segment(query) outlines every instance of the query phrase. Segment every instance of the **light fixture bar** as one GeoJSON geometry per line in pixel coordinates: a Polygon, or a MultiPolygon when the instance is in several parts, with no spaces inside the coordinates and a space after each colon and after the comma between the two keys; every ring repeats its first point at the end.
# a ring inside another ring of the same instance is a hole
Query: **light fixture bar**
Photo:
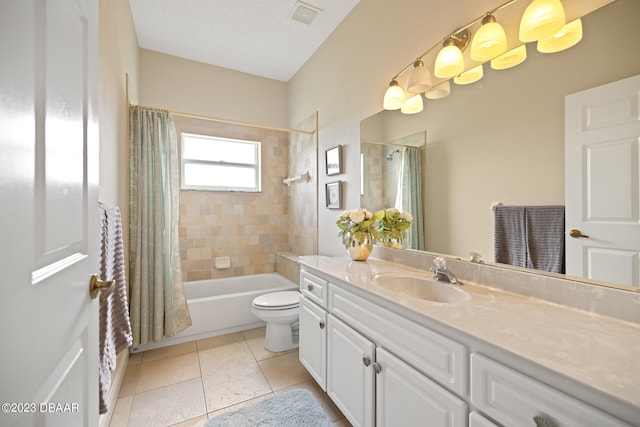
{"type": "Polygon", "coordinates": [[[402,74],[411,68],[416,60],[420,60],[435,49],[442,47],[443,42],[449,38],[469,28],[478,23],[486,16],[491,14],[491,15],[507,7],[513,3],[517,2],[519,0],[508,0],[508,1],[487,12],[481,16],[471,21],[465,25],[455,30],[415,59],[408,64],[397,73],[391,80],[395,80],[402,74]]]}

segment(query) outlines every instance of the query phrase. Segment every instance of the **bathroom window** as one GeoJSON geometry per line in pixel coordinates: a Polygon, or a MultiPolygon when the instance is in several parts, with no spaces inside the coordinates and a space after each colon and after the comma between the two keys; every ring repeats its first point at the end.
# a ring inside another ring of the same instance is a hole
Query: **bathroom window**
{"type": "Polygon", "coordinates": [[[260,170],[261,146],[260,142],[224,138],[193,134],[181,133],[181,189],[188,189],[231,191],[259,192],[261,188],[260,170]]]}

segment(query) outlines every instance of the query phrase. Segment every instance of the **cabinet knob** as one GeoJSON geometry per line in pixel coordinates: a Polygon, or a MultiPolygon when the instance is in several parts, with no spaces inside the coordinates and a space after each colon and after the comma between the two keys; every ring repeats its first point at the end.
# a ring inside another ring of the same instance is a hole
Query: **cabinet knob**
{"type": "Polygon", "coordinates": [[[543,416],[534,416],[534,420],[536,427],[554,427],[553,423],[550,420],[543,416]]]}
{"type": "Polygon", "coordinates": [[[325,323],[321,321],[320,320],[319,325],[320,329],[324,329],[325,327],[325,323]]]}
{"type": "Polygon", "coordinates": [[[382,369],[381,365],[377,363],[374,363],[373,365],[373,369],[376,374],[380,373],[382,369]]]}
{"type": "Polygon", "coordinates": [[[313,291],[314,286],[312,284],[308,284],[307,287],[307,288],[309,291],[313,291]]]}
{"type": "Polygon", "coordinates": [[[362,361],[365,367],[367,367],[371,364],[371,360],[366,356],[363,356],[362,359],[362,361]]]}

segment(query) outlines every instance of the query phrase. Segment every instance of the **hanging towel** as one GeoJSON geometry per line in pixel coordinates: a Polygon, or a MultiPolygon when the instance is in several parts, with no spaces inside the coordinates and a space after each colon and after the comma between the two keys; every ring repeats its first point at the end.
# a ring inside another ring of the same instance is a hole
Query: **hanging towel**
{"type": "Polygon", "coordinates": [[[496,206],[494,209],[494,248],[495,262],[517,266],[526,267],[527,257],[525,210],[524,206],[496,206]]]}
{"type": "Polygon", "coordinates": [[[565,210],[564,206],[530,206],[525,208],[526,235],[527,249],[527,262],[526,267],[550,272],[560,273],[564,273],[565,253],[565,210]]]}
{"type": "Polygon", "coordinates": [[[551,272],[564,273],[564,229],[565,225],[564,216],[564,206],[496,206],[494,212],[494,253],[496,262],[551,272]]]}
{"type": "Polygon", "coordinates": [[[100,294],[99,323],[99,354],[100,358],[99,373],[99,394],[100,414],[107,413],[107,399],[112,373],[116,366],[116,357],[119,352],[129,347],[132,343],[132,335],[128,307],[125,272],[125,263],[121,217],[119,208],[114,206],[100,205],[99,210],[100,242],[101,253],[100,262],[100,280],[115,280],[116,284],[112,293],[106,296],[100,294]]]}

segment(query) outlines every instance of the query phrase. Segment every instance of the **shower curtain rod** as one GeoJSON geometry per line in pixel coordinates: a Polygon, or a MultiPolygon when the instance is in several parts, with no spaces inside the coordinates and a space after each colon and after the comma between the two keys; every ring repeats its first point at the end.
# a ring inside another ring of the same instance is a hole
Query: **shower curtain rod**
{"type": "Polygon", "coordinates": [[[422,149],[426,147],[426,143],[422,145],[418,146],[410,145],[397,144],[391,143],[380,142],[372,140],[362,140],[362,142],[377,145],[384,145],[390,147],[395,147],[414,148],[418,148],[422,149]]]}
{"type": "Polygon", "coordinates": [[[304,134],[311,135],[315,133],[315,131],[308,131],[296,129],[273,126],[257,124],[249,122],[237,121],[210,116],[195,114],[160,108],[130,104],[130,107],[140,108],[155,111],[160,111],[167,112],[174,115],[185,117],[215,121],[228,124],[232,124],[263,129],[304,134]]]}

